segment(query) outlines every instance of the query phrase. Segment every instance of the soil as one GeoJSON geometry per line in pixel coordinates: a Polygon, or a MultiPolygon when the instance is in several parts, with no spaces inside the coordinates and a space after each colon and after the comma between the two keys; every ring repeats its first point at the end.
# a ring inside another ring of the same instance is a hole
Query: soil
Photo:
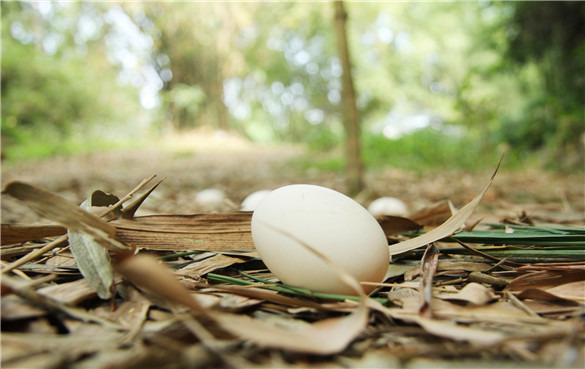
{"type": "MultiPolygon", "coordinates": [[[[309,183],[323,185],[346,193],[343,173],[317,170],[299,164],[299,159],[308,155],[301,147],[287,146],[258,146],[234,136],[209,132],[201,132],[171,137],[147,149],[88,154],[14,163],[2,163],[2,187],[10,180],[20,180],[41,186],[79,204],[95,190],[99,189],[122,197],[142,180],[154,174],[165,180],[142,206],[140,214],[151,213],[187,214],[200,212],[237,210],[242,200],[252,192],[263,189],[272,189],[292,183],[309,183]],[[213,207],[198,205],[195,199],[198,192],[209,187],[224,191],[228,201],[213,207]]],[[[511,172],[501,169],[477,212],[477,216],[493,220],[505,217],[517,217],[523,212],[544,222],[550,220],[555,223],[584,224],[584,188],[583,173],[565,174],[533,170],[511,172]]],[[[434,171],[430,172],[411,171],[393,168],[366,170],[365,178],[366,190],[354,198],[366,206],[377,197],[388,196],[399,198],[414,212],[442,200],[451,200],[456,207],[464,205],[480,192],[489,179],[491,172],[434,171]]],[[[2,195],[2,223],[31,223],[44,221],[31,211],[10,198],[2,195]]]]}

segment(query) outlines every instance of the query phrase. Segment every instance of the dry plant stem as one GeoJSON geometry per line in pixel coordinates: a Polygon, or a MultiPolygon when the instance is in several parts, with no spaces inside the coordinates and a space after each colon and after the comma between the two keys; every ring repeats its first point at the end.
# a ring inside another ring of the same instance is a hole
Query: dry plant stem
{"type": "Polygon", "coordinates": [[[30,261],[35,259],[40,256],[52,250],[60,244],[67,241],[67,235],[63,235],[39,249],[30,253],[10,264],[4,267],[0,272],[2,274],[11,271],[16,268],[30,261]]]}
{"type": "MultiPolygon", "coordinates": [[[[39,257],[47,252],[49,252],[68,239],[67,235],[63,235],[39,249],[30,253],[10,264],[4,267],[0,272],[0,274],[3,274],[13,270],[26,263],[39,257]]],[[[135,193],[139,191],[151,180],[157,176],[154,173],[152,176],[144,180],[137,186],[119,201],[115,204],[110,207],[99,216],[101,218],[113,211],[131,198],[135,193]]]]}
{"type": "Polygon", "coordinates": [[[152,174],[149,178],[145,179],[141,182],[132,190],[115,204],[111,206],[101,214],[99,216],[100,218],[110,213],[121,206],[122,204],[131,199],[134,194],[139,191],[149,182],[156,177],[156,174],[152,174]]]}
{"type": "Polygon", "coordinates": [[[510,301],[513,305],[522,310],[531,316],[536,317],[540,317],[539,315],[527,306],[519,299],[512,293],[508,291],[504,291],[505,295],[510,301]]]}
{"type": "MultiPolygon", "coordinates": [[[[31,280],[33,279],[31,278],[22,271],[17,269],[15,271],[14,269],[14,274],[24,279],[31,280]]],[[[1,263],[2,267],[4,267],[8,264],[3,261],[0,261],[0,265],[1,263]]]]}

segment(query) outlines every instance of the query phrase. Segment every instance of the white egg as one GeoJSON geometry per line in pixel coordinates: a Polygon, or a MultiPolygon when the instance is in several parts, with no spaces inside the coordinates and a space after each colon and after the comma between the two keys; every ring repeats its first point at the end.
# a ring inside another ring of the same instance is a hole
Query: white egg
{"type": "MultiPolygon", "coordinates": [[[[324,254],[361,282],[380,282],[384,279],[389,263],[389,250],[386,236],[376,219],[362,206],[350,198],[336,191],[323,187],[312,185],[297,184],[283,187],[273,191],[264,198],[253,214],[251,228],[254,244],[263,261],[273,274],[283,282],[290,285],[309,289],[313,291],[337,294],[355,295],[354,291],[343,283],[331,267],[288,235],[290,234],[324,254]]],[[[364,292],[370,292],[375,286],[363,285],[364,292]]]]}
{"type": "Polygon", "coordinates": [[[273,192],[270,190],[261,190],[253,193],[249,195],[242,201],[241,208],[242,211],[253,211],[270,192],[273,192]]]}
{"type": "Polygon", "coordinates": [[[368,211],[374,215],[395,215],[393,216],[405,215],[408,213],[408,209],[405,203],[400,200],[396,198],[390,197],[383,197],[375,200],[368,206],[368,211]]]}
{"type": "Polygon", "coordinates": [[[224,204],[225,194],[222,190],[216,189],[210,188],[212,189],[205,189],[197,193],[195,200],[197,204],[201,206],[214,207],[219,206],[224,204]]]}

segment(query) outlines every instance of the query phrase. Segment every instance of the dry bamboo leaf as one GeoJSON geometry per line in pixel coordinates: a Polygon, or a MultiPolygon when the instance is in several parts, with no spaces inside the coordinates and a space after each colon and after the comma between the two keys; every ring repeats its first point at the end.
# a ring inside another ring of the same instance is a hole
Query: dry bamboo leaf
{"type": "Polygon", "coordinates": [[[71,317],[82,321],[98,323],[106,327],[117,329],[121,326],[86,312],[85,310],[72,307],[65,304],[49,296],[42,295],[32,288],[28,286],[22,288],[22,283],[17,279],[4,275],[1,281],[2,287],[2,291],[8,291],[13,293],[33,304],[37,306],[41,306],[55,312],[61,312],[71,317]]]}
{"type": "Polygon", "coordinates": [[[344,317],[327,319],[293,329],[280,327],[261,320],[242,315],[224,314],[214,314],[214,318],[226,329],[239,336],[261,345],[306,353],[326,355],[337,353],[345,349],[350,342],[360,333],[367,323],[367,309],[365,304],[360,304],[354,312],[344,317]]]}
{"type": "Polygon", "coordinates": [[[202,312],[203,310],[196,301],[192,297],[187,289],[181,285],[169,269],[164,266],[156,258],[146,255],[137,255],[133,256],[129,256],[114,265],[115,270],[128,280],[133,283],[157,295],[165,298],[169,300],[183,305],[189,307],[197,312],[202,312]]]}
{"type": "Polygon", "coordinates": [[[390,236],[403,233],[409,231],[413,231],[421,229],[422,225],[410,219],[398,216],[382,215],[375,216],[375,217],[387,236],[390,236]]]}
{"type": "Polygon", "coordinates": [[[450,300],[465,301],[475,305],[484,305],[496,299],[498,297],[491,291],[493,290],[487,288],[480,284],[471,282],[473,283],[469,283],[458,292],[454,294],[441,294],[436,297],[446,300],[450,300]]]}
{"type": "Polygon", "coordinates": [[[224,255],[222,254],[218,254],[198,262],[194,262],[182,268],[177,270],[177,274],[187,276],[193,278],[197,278],[201,276],[210,272],[230,266],[235,264],[242,263],[248,261],[248,259],[224,255]]]}
{"type": "Polygon", "coordinates": [[[6,245],[19,243],[36,240],[40,240],[46,237],[60,236],[66,233],[66,229],[64,227],[56,225],[37,225],[27,226],[23,225],[1,224],[1,245],[6,245]]]}
{"type": "Polygon", "coordinates": [[[88,226],[111,236],[115,236],[115,228],[105,222],[74,205],[67,200],[42,188],[18,181],[10,181],[5,187],[1,193],[7,194],[21,201],[34,210],[43,216],[65,226],[71,231],[81,231],[88,226]]]}
{"type": "Polygon", "coordinates": [[[135,245],[139,248],[151,250],[185,251],[194,250],[208,250],[212,251],[227,250],[243,250],[250,251],[255,250],[251,234],[251,212],[238,212],[234,213],[206,214],[182,215],[160,215],[136,217],[132,220],[120,219],[110,223],[115,226],[117,239],[127,244],[135,245]]]}
{"type": "Polygon", "coordinates": [[[79,279],[77,281],[53,285],[39,289],[37,292],[42,295],[50,297],[56,300],[69,305],[76,305],[81,302],[96,296],[96,290],[88,284],[85,279],[79,279]]]}
{"type": "Polygon", "coordinates": [[[86,234],[103,247],[113,251],[122,251],[129,250],[129,247],[112,238],[116,233],[116,229],[106,222],[91,214],[63,198],[44,189],[32,185],[17,181],[12,181],[7,184],[2,192],[3,194],[7,194],[21,201],[41,215],[66,227],[69,232],[81,232],[86,234]]]}
{"type": "Polygon", "coordinates": [[[431,243],[451,235],[459,229],[471,215],[491,185],[498,170],[499,164],[498,166],[492,175],[488,183],[479,195],[453,215],[446,221],[436,228],[418,237],[395,244],[390,246],[390,250],[391,256],[409,251],[431,243]]]}
{"type": "Polygon", "coordinates": [[[0,307],[1,321],[4,322],[28,319],[41,317],[46,315],[47,311],[33,306],[27,303],[19,297],[13,296],[3,296],[0,300],[1,308],[0,307]]]}
{"type": "Polygon", "coordinates": [[[419,224],[426,226],[433,226],[438,225],[444,222],[448,219],[453,215],[452,209],[452,205],[449,200],[444,200],[439,202],[422,209],[414,213],[409,215],[409,219],[419,224]]]}
{"type": "Polygon", "coordinates": [[[535,288],[545,290],[555,287],[562,284],[585,280],[585,273],[581,270],[577,269],[577,270],[570,269],[568,270],[543,270],[523,275],[513,280],[506,289],[507,291],[514,292],[522,291],[529,288],[535,288]]]}
{"type": "Polygon", "coordinates": [[[485,329],[478,329],[460,325],[455,323],[446,321],[429,319],[421,317],[416,317],[414,320],[429,333],[437,336],[451,339],[457,341],[461,341],[468,342],[475,346],[490,346],[501,342],[507,337],[502,333],[485,329]]]}
{"type": "Polygon", "coordinates": [[[433,316],[432,307],[432,281],[438,266],[439,251],[432,242],[426,249],[421,261],[421,275],[420,288],[422,300],[421,305],[419,310],[422,316],[429,318],[433,316]]]}
{"type": "Polygon", "coordinates": [[[580,281],[572,282],[559,285],[555,287],[547,289],[546,292],[550,293],[563,299],[578,302],[585,303],[585,279],[580,281]]]}

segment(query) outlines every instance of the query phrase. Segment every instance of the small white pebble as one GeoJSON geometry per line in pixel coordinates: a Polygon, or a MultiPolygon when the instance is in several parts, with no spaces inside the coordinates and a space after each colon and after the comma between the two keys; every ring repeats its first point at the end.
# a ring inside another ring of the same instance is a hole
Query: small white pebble
{"type": "Polygon", "coordinates": [[[400,200],[396,198],[390,197],[383,197],[375,200],[370,204],[368,208],[369,212],[376,216],[377,215],[388,215],[399,216],[408,214],[408,209],[405,203],[400,200]]]}
{"type": "Polygon", "coordinates": [[[212,189],[206,189],[199,192],[196,196],[195,200],[198,205],[202,206],[213,207],[223,205],[226,197],[224,192],[218,189],[212,189]]]}
{"type": "Polygon", "coordinates": [[[242,201],[241,206],[241,210],[244,211],[254,211],[256,208],[265,197],[271,192],[273,191],[269,190],[259,190],[249,195],[242,201]]]}

